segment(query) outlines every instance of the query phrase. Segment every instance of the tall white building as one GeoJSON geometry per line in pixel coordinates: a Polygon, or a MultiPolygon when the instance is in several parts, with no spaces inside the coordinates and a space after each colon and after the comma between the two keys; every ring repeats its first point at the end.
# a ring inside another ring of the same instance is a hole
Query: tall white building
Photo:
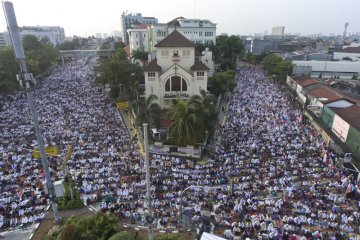
{"type": "Polygon", "coordinates": [[[284,35],[285,26],[275,26],[277,27],[272,27],[272,35],[282,35],[280,36],[284,35]]]}
{"type": "Polygon", "coordinates": [[[209,69],[205,64],[200,61],[196,61],[195,52],[195,46],[193,42],[189,40],[178,31],[173,31],[166,37],[155,45],[157,58],[153,60],[144,68],[145,80],[145,86],[146,98],[153,94],[157,96],[161,108],[170,108],[174,99],[187,99],[194,95],[200,95],[201,90],[207,90],[208,73],[209,69]]]}
{"type": "Polygon", "coordinates": [[[62,44],[65,40],[65,35],[64,28],[57,26],[25,26],[21,28],[20,29],[20,34],[22,37],[26,35],[33,35],[37,37],[39,41],[40,40],[45,37],[49,38],[51,43],[55,46],[59,44],[62,44]]]}
{"type": "Polygon", "coordinates": [[[148,25],[144,24],[141,24],[137,25],[133,25],[132,29],[128,29],[129,42],[130,48],[130,54],[132,54],[132,52],[138,50],[148,52],[149,50],[149,44],[148,29],[148,25]]]}
{"type": "Polygon", "coordinates": [[[153,17],[144,17],[140,14],[142,13],[134,13],[128,14],[127,12],[123,12],[121,16],[121,21],[123,42],[127,44],[129,43],[129,40],[128,29],[131,29],[132,25],[135,24],[154,24],[158,23],[158,19],[153,17]]]}
{"type": "Polygon", "coordinates": [[[150,50],[153,51],[155,45],[176,29],[179,32],[183,35],[188,39],[194,43],[199,43],[207,45],[211,45],[212,44],[216,45],[216,24],[208,20],[204,19],[188,19],[180,17],[171,21],[166,24],[152,24],[149,28],[149,40],[150,50]]]}
{"type": "Polygon", "coordinates": [[[0,35],[0,47],[4,47],[12,45],[11,44],[11,42],[9,34],[6,32],[1,32],[0,35]]]}

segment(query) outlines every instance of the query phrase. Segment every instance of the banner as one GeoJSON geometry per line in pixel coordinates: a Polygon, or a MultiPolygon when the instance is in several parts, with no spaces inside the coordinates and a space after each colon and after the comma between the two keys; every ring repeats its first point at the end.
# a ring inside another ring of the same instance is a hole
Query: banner
{"type": "Polygon", "coordinates": [[[119,110],[123,109],[127,109],[129,106],[128,102],[120,102],[116,103],[116,105],[119,110]]]}
{"type": "MultiPolygon", "coordinates": [[[[59,151],[57,147],[58,146],[49,146],[51,147],[46,147],[45,149],[45,153],[48,155],[54,156],[59,155],[59,151]]],[[[33,157],[35,158],[39,158],[37,159],[41,158],[41,155],[39,149],[33,151],[33,157]]]]}

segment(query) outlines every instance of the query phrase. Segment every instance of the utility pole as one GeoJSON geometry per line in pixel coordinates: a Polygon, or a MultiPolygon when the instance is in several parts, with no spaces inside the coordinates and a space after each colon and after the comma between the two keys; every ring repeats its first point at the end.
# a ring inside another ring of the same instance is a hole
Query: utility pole
{"type": "Polygon", "coordinates": [[[3,2],[3,7],[8,27],[8,31],[10,35],[14,50],[15,54],[15,58],[18,60],[21,70],[19,74],[17,74],[17,79],[21,86],[25,88],[29,106],[33,120],[33,126],[35,130],[36,136],[40,151],[41,157],[41,161],[44,169],[47,189],[49,194],[49,199],[52,206],[55,222],[57,226],[60,222],[60,220],[58,212],[57,205],[55,201],[55,195],[54,186],[51,180],[51,176],[49,170],[48,162],[46,156],[44,144],[41,130],[39,126],[38,114],[36,109],[35,102],[33,96],[32,88],[36,83],[36,82],[31,73],[28,72],[26,64],[24,51],[21,40],[20,35],[19,27],[18,26],[12,2],[5,1],[7,2],[3,2]]]}
{"type": "Polygon", "coordinates": [[[148,123],[144,123],[143,126],[144,143],[145,157],[146,180],[146,189],[148,205],[148,214],[147,219],[149,230],[149,240],[153,240],[154,236],[153,229],[153,224],[152,226],[153,221],[152,212],[151,197],[150,184],[151,186],[150,177],[150,168],[149,159],[148,140],[148,128],[147,130],[148,123]]]}

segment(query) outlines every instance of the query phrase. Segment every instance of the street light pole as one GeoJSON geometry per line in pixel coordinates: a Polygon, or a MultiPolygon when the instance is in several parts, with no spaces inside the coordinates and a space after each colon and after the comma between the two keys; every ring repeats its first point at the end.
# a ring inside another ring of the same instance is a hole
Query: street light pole
{"type": "Polygon", "coordinates": [[[3,2],[3,7],[7,22],[8,28],[14,48],[15,56],[19,63],[21,71],[17,76],[17,78],[20,83],[20,85],[25,87],[27,97],[29,106],[33,120],[33,124],[41,156],[41,161],[44,169],[47,189],[48,189],[49,197],[52,207],[56,226],[60,223],[60,220],[58,212],[57,205],[55,201],[55,195],[54,186],[52,182],[47,159],[41,130],[39,125],[38,114],[36,108],[32,90],[32,86],[37,82],[33,78],[32,74],[28,72],[26,64],[24,50],[21,41],[19,29],[17,22],[12,2],[3,2]]]}
{"type": "Polygon", "coordinates": [[[151,185],[150,178],[150,168],[149,159],[148,140],[148,133],[147,126],[148,128],[148,123],[144,123],[143,126],[144,144],[145,156],[145,160],[146,180],[146,187],[148,206],[148,216],[147,218],[149,230],[149,240],[153,240],[154,236],[153,229],[153,224],[152,209],[150,185],[151,185]]]}

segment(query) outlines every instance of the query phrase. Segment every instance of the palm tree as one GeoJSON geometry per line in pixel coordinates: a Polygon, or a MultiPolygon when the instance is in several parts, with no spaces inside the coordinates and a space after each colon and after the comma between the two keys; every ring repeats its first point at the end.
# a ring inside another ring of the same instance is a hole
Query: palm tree
{"type": "Polygon", "coordinates": [[[198,127],[200,138],[199,140],[203,140],[205,136],[206,132],[206,131],[211,134],[213,133],[217,117],[215,107],[216,103],[216,99],[214,95],[205,93],[205,90],[201,90],[200,95],[201,93],[201,96],[197,95],[194,96],[189,100],[191,104],[195,106],[199,122],[198,127]]]}
{"type": "Polygon", "coordinates": [[[197,142],[198,136],[198,126],[199,122],[197,118],[197,114],[195,105],[190,101],[178,100],[172,108],[169,114],[170,120],[173,121],[169,128],[169,132],[175,144],[179,146],[193,145],[197,142]]]}
{"type": "Polygon", "coordinates": [[[152,94],[146,99],[142,101],[137,101],[139,114],[138,112],[139,125],[141,123],[143,123],[148,122],[150,127],[151,127],[153,122],[156,126],[160,126],[160,120],[161,108],[157,101],[158,101],[158,97],[156,95],[152,94]]]}

